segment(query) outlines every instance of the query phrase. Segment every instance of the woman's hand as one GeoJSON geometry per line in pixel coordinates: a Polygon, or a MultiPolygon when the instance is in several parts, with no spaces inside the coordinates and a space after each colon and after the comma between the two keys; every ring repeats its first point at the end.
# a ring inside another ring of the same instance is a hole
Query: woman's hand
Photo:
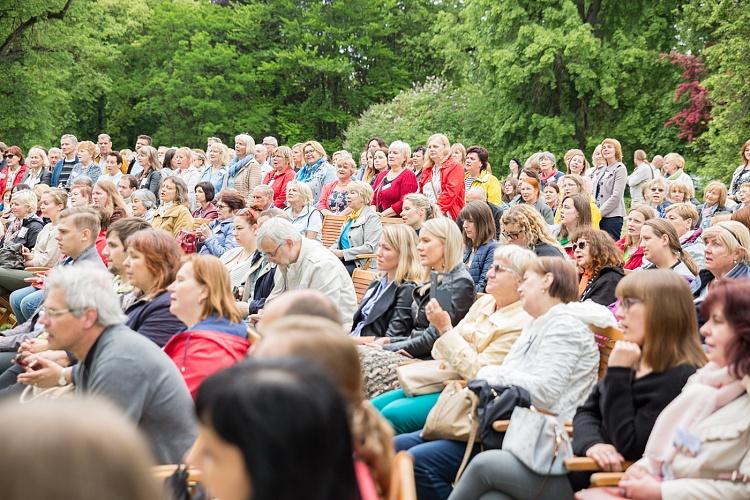
{"type": "Polygon", "coordinates": [[[47,339],[33,338],[22,342],[19,348],[19,353],[27,353],[36,354],[47,350],[49,345],[47,339]]]}
{"type": "Polygon", "coordinates": [[[204,224],[195,229],[196,234],[198,235],[204,240],[211,236],[212,232],[210,228],[207,224],[204,224]]]}
{"type": "Polygon", "coordinates": [[[433,298],[427,303],[425,310],[427,318],[432,325],[442,334],[446,332],[452,328],[450,315],[441,307],[437,300],[433,298]]]}
{"type": "Polygon", "coordinates": [[[618,452],[614,446],[610,444],[600,443],[592,446],[586,451],[586,456],[593,459],[602,470],[606,472],[621,472],[624,459],[618,452]]]}
{"type": "Polygon", "coordinates": [[[608,366],[613,367],[619,367],[630,368],[637,370],[641,357],[641,350],[639,346],[632,342],[624,340],[618,340],[609,356],[608,366]]]}
{"type": "Polygon", "coordinates": [[[630,467],[619,483],[618,486],[625,497],[641,500],[661,500],[661,485],[659,480],[658,480],[641,467],[630,467]]]}
{"type": "Polygon", "coordinates": [[[27,263],[32,260],[32,254],[31,250],[30,250],[24,246],[22,246],[21,249],[21,254],[25,262],[27,262],[27,263]]]}
{"type": "Polygon", "coordinates": [[[339,258],[343,258],[344,254],[342,250],[335,249],[331,249],[332,253],[337,257],[339,258]]]}
{"type": "Polygon", "coordinates": [[[17,381],[23,384],[32,385],[43,388],[48,388],[58,386],[58,381],[65,368],[51,360],[45,358],[41,356],[32,356],[26,366],[26,372],[18,375],[17,381]]]}

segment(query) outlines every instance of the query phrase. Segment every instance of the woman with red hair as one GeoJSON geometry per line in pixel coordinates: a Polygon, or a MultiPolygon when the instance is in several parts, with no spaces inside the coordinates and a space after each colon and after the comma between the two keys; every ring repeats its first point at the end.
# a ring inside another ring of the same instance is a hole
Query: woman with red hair
{"type": "Polygon", "coordinates": [[[536,178],[530,177],[524,177],[518,184],[522,202],[533,207],[537,210],[548,225],[554,224],[554,213],[550,207],[545,202],[541,194],[540,182],[536,178]]]}

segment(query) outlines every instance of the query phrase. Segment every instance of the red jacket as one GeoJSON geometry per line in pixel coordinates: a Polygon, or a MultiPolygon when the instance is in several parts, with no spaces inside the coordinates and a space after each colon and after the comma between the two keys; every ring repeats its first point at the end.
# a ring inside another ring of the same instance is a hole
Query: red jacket
{"type": "Polygon", "coordinates": [[[375,188],[373,202],[379,212],[392,208],[395,212],[397,216],[400,216],[404,197],[408,194],[416,192],[418,188],[418,184],[414,172],[409,169],[405,169],[390,183],[386,185],[384,182],[389,171],[387,168],[377,176],[374,184],[375,188]]]}
{"type": "Polygon", "coordinates": [[[27,170],[27,166],[25,164],[21,164],[13,182],[12,186],[7,186],[8,174],[8,167],[4,166],[0,172],[0,196],[5,193],[6,189],[10,189],[21,182],[24,177],[27,170]]]}
{"type": "MultiPolygon", "coordinates": [[[[443,164],[440,170],[440,193],[437,199],[437,204],[441,211],[455,220],[465,203],[465,178],[463,166],[450,155],[443,164]]],[[[424,187],[431,181],[434,165],[424,169],[420,177],[419,192],[424,192],[424,187]]]]}
{"type": "Polygon", "coordinates": [[[286,189],[287,183],[295,178],[295,174],[294,170],[290,168],[279,174],[274,170],[269,171],[264,178],[262,183],[268,185],[272,188],[274,193],[273,200],[274,205],[278,208],[283,209],[286,207],[286,189]]]}
{"type": "Polygon", "coordinates": [[[245,358],[250,344],[247,339],[234,335],[204,330],[196,330],[192,331],[185,331],[173,336],[164,347],[164,351],[178,367],[194,399],[202,382],[211,375],[245,358]]]}

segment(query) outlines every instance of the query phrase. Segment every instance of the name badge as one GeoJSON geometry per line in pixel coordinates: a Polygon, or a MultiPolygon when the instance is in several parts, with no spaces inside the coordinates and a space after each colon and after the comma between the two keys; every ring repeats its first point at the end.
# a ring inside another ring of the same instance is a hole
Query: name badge
{"type": "Polygon", "coordinates": [[[26,227],[22,227],[17,234],[17,237],[20,238],[24,238],[28,232],[28,228],[26,227]]]}
{"type": "Polygon", "coordinates": [[[694,457],[699,453],[702,443],[699,437],[687,431],[682,428],[678,427],[675,432],[673,444],[680,452],[690,457],[694,457]]]}

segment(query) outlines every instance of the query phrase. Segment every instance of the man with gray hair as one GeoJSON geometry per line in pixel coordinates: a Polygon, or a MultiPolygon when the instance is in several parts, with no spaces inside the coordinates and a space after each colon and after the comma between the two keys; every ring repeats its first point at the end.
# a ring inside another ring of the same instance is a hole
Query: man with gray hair
{"type": "Polygon", "coordinates": [[[165,464],[178,463],[196,439],[196,426],[192,401],[186,385],[175,364],[156,344],[125,326],[119,300],[112,286],[111,275],[100,267],[84,264],[79,266],[58,268],[51,272],[46,282],[46,295],[39,320],[48,334],[49,349],[71,352],[79,362],[72,367],[65,367],[44,356],[36,355],[28,359],[27,372],[18,376],[18,381],[25,384],[34,384],[40,387],[64,386],[72,382],[77,393],[104,397],[113,402],[129,416],[145,434],[159,463],[165,464]]]}
{"type": "Polygon", "coordinates": [[[66,185],[74,166],[79,162],[77,154],[78,140],[74,135],[66,134],[60,138],[60,146],[63,156],[52,168],[52,176],[51,183],[53,187],[61,187],[66,185]]]}
{"type": "Polygon", "coordinates": [[[278,146],[278,142],[276,138],[272,136],[268,136],[263,138],[262,144],[267,150],[268,154],[268,158],[272,157],[274,152],[278,146]]]}
{"type": "Polygon", "coordinates": [[[272,168],[268,160],[269,156],[268,150],[265,146],[261,144],[257,144],[254,148],[253,152],[255,160],[257,161],[260,166],[262,177],[265,177],[266,174],[272,170],[272,168]]]}
{"type": "Polygon", "coordinates": [[[98,152],[98,156],[95,160],[99,165],[102,171],[105,172],[106,162],[107,156],[112,150],[112,141],[110,136],[106,133],[98,134],[97,142],[98,152]]]}
{"type": "Polygon", "coordinates": [[[350,328],[357,305],[355,292],[352,280],[342,262],[320,243],[303,237],[290,221],[280,218],[273,218],[266,221],[259,229],[257,235],[258,249],[266,255],[270,262],[278,265],[274,279],[274,287],[267,300],[268,304],[287,290],[312,289],[320,291],[338,306],[344,326],[350,328]]]}
{"type": "Polygon", "coordinates": [[[264,184],[262,184],[255,187],[251,192],[248,206],[253,210],[260,212],[267,210],[275,205],[273,203],[274,193],[273,188],[264,184]]]}

